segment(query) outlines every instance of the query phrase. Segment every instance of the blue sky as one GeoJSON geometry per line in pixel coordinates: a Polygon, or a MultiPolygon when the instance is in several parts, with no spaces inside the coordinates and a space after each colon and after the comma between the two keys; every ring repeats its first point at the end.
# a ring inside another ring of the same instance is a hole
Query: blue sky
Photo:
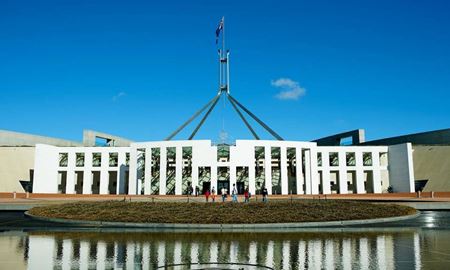
{"type": "MultiPolygon", "coordinates": [[[[163,139],[217,93],[218,70],[215,40],[215,29],[221,17],[225,15],[227,43],[231,51],[231,94],[287,140],[309,140],[357,128],[365,128],[367,140],[377,138],[450,127],[450,1],[181,1],[4,1],[0,2],[0,129],[4,129],[76,140],[81,139],[83,129],[94,129],[141,141],[163,139]],[[292,91],[281,96],[280,91],[292,91]]],[[[228,104],[221,101],[196,138],[217,141],[223,128],[231,139],[248,139],[252,136],[228,104]]],[[[191,125],[178,139],[186,139],[195,126],[191,125]]],[[[271,138],[258,128],[263,138],[271,138]]]]}

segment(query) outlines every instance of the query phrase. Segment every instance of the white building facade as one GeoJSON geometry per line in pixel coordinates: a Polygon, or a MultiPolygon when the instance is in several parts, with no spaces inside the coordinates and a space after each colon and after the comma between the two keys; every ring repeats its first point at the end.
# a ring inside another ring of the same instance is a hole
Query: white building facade
{"type": "Polygon", "coordinates": [[[41,144],[36,144],[33,193],[160,195],[185,195],[197,187],[200,193],[214,188],[218,194],[223,187],[229,191],[235,185],[241,194],[247,187],[251,194],[259,194],[263,188],[267,188],[269,194],[345,194],[384,193],[390,187],[396,192],[414,192],[414,176],[411,144],[407,143],[393,146],[318,146],[313,142],[257,140],[237,140],[235,145],[214,145],[208,140],[185,140],[181,141],[163,141],[131,143],[130,147],[59,147],[41,144]]]}

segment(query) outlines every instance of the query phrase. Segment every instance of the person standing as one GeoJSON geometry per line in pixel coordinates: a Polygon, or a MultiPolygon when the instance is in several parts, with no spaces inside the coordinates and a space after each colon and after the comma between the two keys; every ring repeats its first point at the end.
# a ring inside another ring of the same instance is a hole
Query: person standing
{"type": "Polygon", "coordinates": [[[236,189],[235,184],[233,184],[232,195],[232,202],[238,202],[237,194],[237,190],[236,189]]]}
{"type": "Polygon", "coordinates": [[[205,192],[205,193],[206,202],[210,202],[209,201],[210,192],[208,188],[205,192]]]}
{"type": "Polygon", "coordinates": [[[266,187],[264,187],[262,192],[263,198],[263,202],[268,202],[268,192],[266,187]]]}
{"type": "Polygon", "coordinates": [[[226,189],[223,187],[222,186],[221,192],[222,198],[222,202],[225,202],[226,198],[226,189]]]}
{"type": "Polygon", "coordinates": [[[213,204],[215,202],[216,192],[214,186],[211,191],[211,197],[213,204]]]}
{"type": "Polygon", "coordinates": [[[249,202],[249,198],[250,196],[248,188],[246,188],[244,192],[244,202],[247,203],[249,202]]]}

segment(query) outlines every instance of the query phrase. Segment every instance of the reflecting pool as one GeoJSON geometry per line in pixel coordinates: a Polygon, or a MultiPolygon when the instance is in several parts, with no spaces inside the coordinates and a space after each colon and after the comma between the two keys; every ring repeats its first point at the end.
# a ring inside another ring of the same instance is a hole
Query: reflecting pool
{"type": "Polygon", "coordinates": [[[52,231],[36,229],[28,230],[6,230],[0,233],[0,269],[7,269],[396,269],[446,269],[450,264],[450,231],[448,227],[428,228],[429,216],[422,217],[423,226],[397,226],[364,228],[322,229],[318,230],[274,233],[268,232],[184,232],[126,231],[89,229],[61,228],[52,231]]]}

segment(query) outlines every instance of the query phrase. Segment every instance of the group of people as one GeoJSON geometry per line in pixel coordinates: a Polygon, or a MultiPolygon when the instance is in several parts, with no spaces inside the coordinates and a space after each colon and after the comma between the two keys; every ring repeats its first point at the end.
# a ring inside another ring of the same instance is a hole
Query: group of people
{"type": "MultiPolygon", "coordinates": [[[[211,197],[212,202],[215,202],[216,196],[216,192],[214,186],[211,190],[207,189],[204,194],[205,196],[206,202],[209,202],[209,198],[211,197]]],[[[238,192],[234,183],[233,187],[231,192],[232,202],[238,202],[238,192]]],[[[248,188],[246,188],[243,193],[244,197],[244,203],[248,203],[250,201],[251,195],[248,188]]],[[[222,203],[227,201],[228,191],[225,187],[222,187],[221,192],[222,203]]],[[[264,187],[262,191],[263,198],[263,202],[268,202],[268,193],[267,188],[264,187]]]]}

